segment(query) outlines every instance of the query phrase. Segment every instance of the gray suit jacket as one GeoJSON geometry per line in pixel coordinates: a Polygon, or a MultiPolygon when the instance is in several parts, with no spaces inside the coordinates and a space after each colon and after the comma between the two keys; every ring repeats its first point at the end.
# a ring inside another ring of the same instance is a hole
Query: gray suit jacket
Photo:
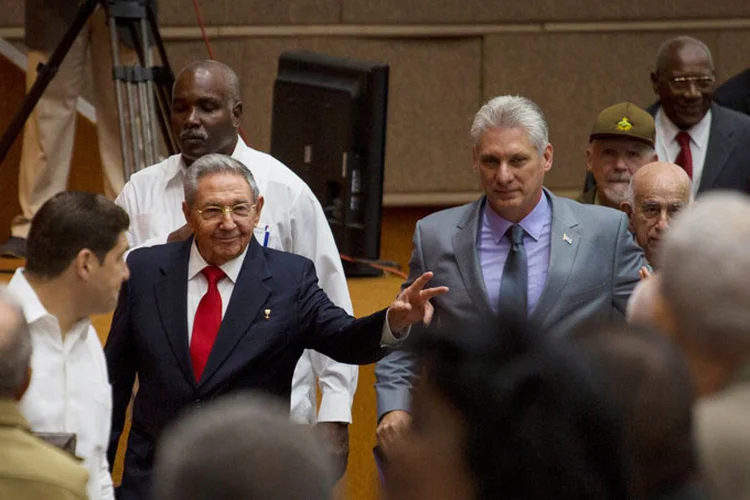
{"type": "MultiPolygon", "coordinates": [[[[529,318],[552,335],[563,336],[585,323],[623,319],[628,299],[639,280],[638,271],[645,263],[642,251],[634,242],[628,228],[627,219],[623,213],[605,207],[586,205],[564,198],[559,198],[544,190],[551,202],[552,212],[550,259],[547,280],[537,305],[529,318]]],[[[409,276],[406,286],[425,271],[435,272],[430,286],[449,286],[448,294],[433,299],[437,321],[444,325],[469,324],[483,318],[491,318],[495,314],[488,300],[479,260],[476,242],[484,202],[483,198],[470,204],[438,212],[419,221],[415,229],[409,276]]],[[[409,355],[397,350],[376,364],[376,388],[379,418],[389,411],[409,408],[411,381],[413,369],[409,355]]]]}
{"type": "MultiPolygon", "coordinates": [[[[711,107],[712,118],[706,155],[703,171],[698,189],[698,194],[715,189],[725,189],[743,191],[750,194],[750,117],[714,103],[711,107]]],[[[659,106],[659,102],[647,108],[648,112],[655,116],[659,106]]]]}

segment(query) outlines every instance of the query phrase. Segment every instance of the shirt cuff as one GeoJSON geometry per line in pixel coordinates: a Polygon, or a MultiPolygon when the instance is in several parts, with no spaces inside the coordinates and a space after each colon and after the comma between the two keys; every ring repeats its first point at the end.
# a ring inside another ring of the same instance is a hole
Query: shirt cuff
{"type": "Polygon", "coordinates": [[[388,347],[393,347],[397,346],[402,342],[407,339],[409,335],[411,330],[411,325],[406,330],[406,331],[395,334],[391,330],[389,325],[388,316],[390,312],[390,308],[386,313],[386,317],[383,325],[381,337],[381,346],[388,347]]]}
{"type": "Polygon", "coordinates": [[[317,419],[317,423],[324,422],[337,422],[352,423],[352,418],[351,407],[352,395],[346,392],[337,392],[327,391],[323,393],[317,419]]]}

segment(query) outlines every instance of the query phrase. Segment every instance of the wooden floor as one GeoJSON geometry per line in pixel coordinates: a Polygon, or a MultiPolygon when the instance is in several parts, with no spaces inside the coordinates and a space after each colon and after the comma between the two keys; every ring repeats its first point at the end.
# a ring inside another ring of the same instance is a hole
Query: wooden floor
{"type": "MultiPolygon", "coordinates": [[[[374,434],[376,423],[376,406],[373,385],[375,380],[373,365],[360,368],[358,389],[353,405],[353,424],[350,430],[350,453],[347,473],[339,484],[340,498],[360,500],[374,500],[379,498],[378,480],[372,457],[372,448],[375,443],[374,434]]],[[[398,292],[401,282],[401,278],[390,276],[376,278],[351,278],[348,282],[355,313],[359,317],[372,313],[388,305],[398,292]]],[[[0,258],[0,283],[7,283],[16,267],[24,261],[0,258]]],[[[101,340],[105,342],[111,320],[111,314],[91,317],[101,340]]],[[[120,468],[117,463],[114,477],[117,481],[120,468]]]]}

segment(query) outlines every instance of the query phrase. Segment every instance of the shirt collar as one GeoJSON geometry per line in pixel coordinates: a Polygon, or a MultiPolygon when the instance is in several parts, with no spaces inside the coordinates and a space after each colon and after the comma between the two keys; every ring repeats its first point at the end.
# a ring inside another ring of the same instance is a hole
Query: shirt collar
{"type": "MultiPolygon", "coordinates": [[[[18,268],[13,277],[14,284],[13,288],[13,292],[21,302],[27,324],[31,325],[45,318],[52,320],[59,326],[59,322],[55,316],[48,312],[39,299],[38,296],[26,278],[24,272],[25,268],[18,268]]],[[[61,334],[79,334],[81,339],[85,340],[88,334],[91,323],[89,317],[85,317],[74,323],[69,332],[61,332],[61,334]]]]}
{"type": "MultiPolygon", "coordinates": [[[[707,147],[712,117],[711,108],[696,125],[686,130],[690,135],[691,139],[691,143],[701,149],[707,147]]],[[[656,120],[659,125],[658,130],[661,131],[661,137],[665,145],[676,142],[676,135],[682,130],[672,122],[660,106],[656,115],[656,120]]]]}
{"type": "MultiPolygon", "coordinates": [[[[210,266],[201,255],[197,247],[195,240],[193,238],[189,260],[188,275],[188,281],[193,280],[206,267],[210,266]]],[[[243,263],[250,244],[248,244],[242,254],[220,266],[219,267],[232,282],[235,285],[242,267],[243,263]]]]}
{"type": "MultiPolygon", "coordinates": [[[[537,242],[540,237],[545,225],[551,217],[551,211],[549,201],[545,192],[543,191],[539,201],[532,211],[523,219],[518,223],[524,230],[528,234],[537,242]]],[[[501,242],[507,231],[514,223],[509,221],[497,213],[490,207],[489,203],[484,203],[483,225],[491,231],[497,245],[501,242]]]]}

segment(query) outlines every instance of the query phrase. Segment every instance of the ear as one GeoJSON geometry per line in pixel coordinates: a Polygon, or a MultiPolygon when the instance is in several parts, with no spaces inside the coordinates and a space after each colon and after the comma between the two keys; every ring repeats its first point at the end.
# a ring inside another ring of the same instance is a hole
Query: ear
{"type": "Polygon", "coordinates": [[[14,401],[20,402],[27,390],[30,384],[32,375],[32,368],[29,366],[26,371],[25,377],[21,385],[17,390],[14,396],[14,401]]]}
{"type": "Polygon", "coordinates": [[[653,92],[658,95],[659,94],[658,83],[658,76],[655,71],[650,73],[650,78],[653,92]]]}
{"type": "Polygon", "coordinates": [[[243,112],[243,102],[238,100],[234,105],[232,109],[232,123],[235,128],[239,128],[241,124],[241,120],[243,112]]]}
{"type": "Polygon", "coordinates": [[[634,230],[632,224],[633,208],[629,201],[625,200],[620,203],[620,210],[624,212],[627,216],[629,220],[629,228],[631,232],[634,230]]]}
{"type": "Polygon", "coordinates": [[[593,153],[591,144],[587,147],[586,152],[586,171],[588,172],[592,172],[593,170],[591,162],[591,158],[593,153]]]}
{"type": "Polygon", "coordinates": [[[548,142],[543,153],[544,162],[544,171],[547,172],[551,169],[553,161],[553,146],[548,142]]]}
{"type": "Polygon", "coordinates": [[[259,221],[262,211],[264,204],[264,197],[260,194],[256,202],[256,219],[255,224],[257,225],[259,221]]]}
{"type": "Polygon", "coordinates": [[[192,228],[190,217],[191,210],[190,207],[186,201],[182,201],[182,211],[186,221],[187,225],[191,227],[192,228]]]}
{"type": "Polygon", "coordinates": [[[479,173],[479,160],[478,149],[476,145],[472,148],[472,168],[475,173],[479,173]]]}
{"type": "Polygon", "coordinates": [[[649,161],[649,163],[655,162],[659,161],[658,156],[658,155],[655,151],[654,153],[649,161]]]}
{"type": "Polygon", "coordinates": [[[79,251],[71,265],[74,266],[75,270],[77,276],[85,281],[89,280],[95,268],[99,266],[99,262],[97,256],[90,250],[85,248],[79,251]]]}

